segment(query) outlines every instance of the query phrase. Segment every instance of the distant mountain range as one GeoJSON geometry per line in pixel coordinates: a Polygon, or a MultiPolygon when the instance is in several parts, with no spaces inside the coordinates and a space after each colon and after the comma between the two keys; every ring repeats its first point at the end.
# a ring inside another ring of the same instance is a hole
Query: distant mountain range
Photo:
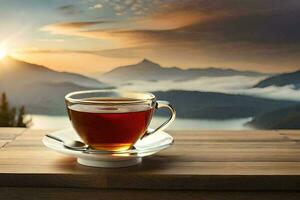
{"type": "Polygon", "coordinates": [[[177,111],[178,117],[185,118],[220,119],[227,119],[242,118],[251,117],[275,110],[295,105],[299,103],[299,102],[275,100],[265,98],[242,95],[227,94],[212,92],[185,91],[175,90],[172,91],[162,91],[154,92],[158,99],[170,101],[173,104],[177,111]]]}
{"type": "MultiPolygon", "coordinates": [[[[188,91],[174,90],[172,91],[162,91],[154,92],[158,99],[170,101],[173,104],[177,111],[177,115],[179,118],[210,119],[229,119],[251,117],[275,110],[295,105],[300,102],[275,100],[257,97],[209,92],[188,91]]],[[[32,85],[30,90],[28,92],[29,96],[25,93],[21,93],[21,95],[13,95],[13,97],[19,96],[17,97],[23,96],[17,105],[25,104],[32,114],[61,115],[66,115],[65,109],[64,98],[65,93],[77,90],[85,90],[91,88],[80,87],[71,83],[62,83],[56,84],[42,83],[39,85],[32,85]]],[[[163,116],[167,113],[158,111],[158,114],[163,116]]]]}
{"type": "Polygon", "coordinates": [[[248,125],[256,128],[263,129],[300,129],[300,120],[299,122],[300,116],[300,104],[296,104],[298,105],[288,107],[265,113],[254,117],[252,121],[248,123],[248,125]]]}
{"type": "Polygon", "coordinates": [[[111,87],[108,85],[100,82],[94,79],[77,74],[62,72],[57,72],[43,66],[27,63],[10,57],[6,57],[0,61],[0,93],[5,91],[13,105],[25,105],[30,113],[56,114],[64,112],[64,97],[68,92],[87,89],[106,88],[111,87]]]}
{"type": "MultiPolygon", "coordinates": [[[[90,78],[77,74],[62,72],[58,72],[42,66],[28,63],[8,57],[0,61],[0,92],[5,91],[11,103],[18,106],[25,105],[29,114],[62,115],[66,115],[64,99],[65,94],[72,91],[105,88],[111,88],[111,86],[90,78]]],[[[175,107],[180,118],[213,119],[229,119],[251,117],[256,116],[253,121],[252,125],[259,127],[268,127],[262,124],[266,121],[276,122],[276,116],[281,113],[288,113],[291,115],[283,115],[283,118],[293,119],[292,123],[298,123],[293,114],[294,107],[300,102],[275,100],[259,97],[211,92],[188,91],[174,90],[171,91],[160,91],[154,92],[158,99],[170,101],[175,107]],[[274,110],[282,110],[278,112],[274,110]]],[[[118,70],[124,71],[124,75],[119,74],[119,78],[124,77],[136,77],[135,67],[141,70],[140,78],[142,79],[145,73],[152,75],[145,77],[153,80],[155,77],[160,79],[165,77],[166,79],[174,73],[178,80],[184,78],[190,78],[194,75],[179,75],[174,72],[176,71],[180,74],[190,74],[185,71],[194,71],[200,74],[208,76],[213,76],[213,69],[196,69],[184,70],[173,67],[172,73],[168,73],[169,69],[162,68],[157,64],[145,60],[139,64],[119,69],[116,69],[117,73],[122,73],[118,70]],[[148,73],[146,73],[147,66],[150,66],[148,73]],[[157,67],[155,74],[152,70],[157,67]]],[[[261,75],[254,72],[238,72],[238,71],[214,69],[216,72],[215,76],[245,75],[250,76],[250,74],[257,76],[261,75]]],[[[164,115],[160,110],[157,114],[164,115]]],[[[280,124],[281,128],[286,126],[280,124]]]]}
{"type": "Polygon", "coordinates": [[[114,69],[111,71],[104,74],[100,75],[99,79],[103,81],[112,82],[123,82],[133,80],[145,80],[149,81],[170,80],[177,80],[179,81],[193,79],[200,77],[210,77],[233,76],[271,76],[268,74],[252,71],[241,71],[230,69],[212,68],[214,67],[200,69],[200,68],[183,69],[176,67],[167,68],[160,65],[149,60],[145,59],[144,60],[136,64],[126,66],[122,66],[114,69]]]}
{"type": "Polygon", "coordinates": [[[300,70],[294,72],[281,74],[279,75],[272,76],[261,81],[253,87],[262,88],[263,88],[271,86],[280,86],[293,85],[295,89],[300,89],[300,70]]]}

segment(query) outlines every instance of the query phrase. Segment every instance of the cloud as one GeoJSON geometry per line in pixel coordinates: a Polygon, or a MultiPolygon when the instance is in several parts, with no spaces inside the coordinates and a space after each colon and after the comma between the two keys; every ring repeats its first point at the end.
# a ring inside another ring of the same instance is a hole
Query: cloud
{"type": "MultiPolygon", "coordinates": [[[[206,0],[188,0],[184,1],[174,0],[167,1],[163,0],[146,1],[132,0],[107,1],[117,15],[130,15],[130,17],[124,16],[110,25],[98,24],[97,28],[91,25],[77,24],[72,24],[68,26],[64,24],[54,24],[46,26],[42,30],[57,34],[73,35],[82,37],[104,39],[108,40],[116,45],[124,50],[123,54],[127,54],[126,49],[136,47],[150,47],[157,50],[155,58],[166,60],[171,57],[175,57],[174,62],[185,63],[193,54],[194,63],[200,61],[205,65],[230,65],[236,67],[243,65],[247,68],[252,67],[256,70],[269,71],[274,70],[278,72],[297,68],[300,61],[300,28],[299,24],[300,14],[300,3],[295,0],[288,0],[283,2],[279,0],[248,0],[238,3],[234,0],[223,1],[219,0],[212,1],[206,0]],[[180,52],[188,52],[177,57],[180,52]]],[[[140,53],[139,57],[147,56],[140,53]]],[[[66,6],[66,10],[71,9],[66,6]]]]}
{"type": "Polygon", "coordinates": [[[195,24],[199,24],[208,20],[217,17],[213,15],[205,15],[202,13],[198,12],[194,10],[187,11],[183,10],[178,10],[180,11],[176,11],[165,13],[161,13],[155,14],[149,17],[150,16],[135,21],[138,27],[137,30],[133,30],[133,31],[162,30],[174,30],[185,27],[195,24]]]}
{"type": "MultiPolygon", "coordinates": [[[[183,2],[174,0],[175,1],[155,1],[157,5],[161,4],[162,8],[153,12],[151,15],[137,19],[125,20],[124,23],[134,24],[135,26],[126,30],[117,28],[111,33],[115,36],[125,37],[130,40],[136,40],[136,44],[146,40],[156,41],[162,43],[184,42],[188,41],[192,43],[202,41],[221,42],[226,44],[231,43],[237,43],[275,45],[300,43],[300,27],[298,26],[300,15],[300,4],[295,4],[295,1],[287,1],[284,5],[276,6],[280,1],[260,1],[256,0],[242,4],[238,4],[231,0],[224,3],[220,1],[212,3],[209,1],[192,1],[188,0],[183,2]]],[[[126,3],[130,5],[130,9],[136,10],[135,7],[146,7],[139,1],[122,1],[123,3],[112,2],[113,8],[116,12],[123,13],[127,11],[126,3]]],[[[69,5],[62,8],[68,10],[74,7],[69,5]]],[[[101,29],[101,31],[111,32],[109,30],[105,30],[101,29]]]]}
{"type": "Polygon", "coordinates": [[[79,8],[74,5],[70,4],[68,5],[60,6],[58,9],[59,12],[66,15],[72,15],[77,14],[81,12],[82,12],[79,8]]]}
{"type": "MultiPolygon", "coordinates": [[[[31,48],[27,48],[29,49],[20,49],[14,52],[17,52],[15,53],[32,54],[86,54],[97,55],[97,51],[93,51],[77,50],[59,49],[55,49],[51,50],[47,49],[31,48]]],[[[50,40],[39,39],[39,41],[45,41],[50,42],[54,40],[54,41],[58,42],[62,42],[65,40],[55,39],[48,39],[50,40]]]]}
{"type": "Polygon", "coordinates": [[[272,86],[264,88],[253,88],[252,86],[258,82],[264,79],[266,77],[258,77],[232,76],[230,77],[202,77],[194,80],[186,81],[178,83],[173,81],[166,81],[152,82],[150,83],[146,81],[130,81],[131,85],[125,84],[120,86],[120,88],[129,90],[150,91],[155,91],[180,90],[199,91],[214,92],[218,92],[230,94],[237,94],[254,96],[273,99],[286,100],[300,101],[300,94],[299,90],[295,90],[291,85],[280,87],[272,86]]]}
{"type": "Polygon", "coordinates": [[[62,39],[37,39],[37,41],[44,42],[63,42],[66,40],[62,39]]]}
{"type": "MultiPolygon", "coordinates": [[[[299,90],[295,90],[294,87],[295,86],[289,85],[288,86],[280,87],[272,86],[264,88],[253,88],[245,90],[240,91],[236,91],[237,94],[242,94],[256,96],[274,99],[285,100],[300,101],[300,94],[299,90]]],[[[233,94],[236,92],[232,92],[233,94]]]]}
{"type": "MultiPolygon", "coordinates": [[[[144,42],[149,38],[151,43],[157,41],[151,36],[154,34],[160,34],[166,30],[170,31],[193,24],[199,22],[203,21],[209,18],[209,16],[204,16],[200,13],[195,12],[177,11],[179,12],[166,13],[162,15],[160,14],[154,15],[150,17],[127,19],[120,21],[93,21],[71,22],[51,24],[43,27],[42,26],[41,30],[50,32],[53,34],[72,35],[91,38],[108,39],[119,42],[122,47],[128,47],[140,43],[140,41],[144,42]],[[93,25],[103,25],[107,25],[104,27],[94,28],[93,25]],[[174,18],[178,18],[175,21],[174,18]]],[[[125,14],[124,7],[118,4],[114,4],[114,9],[121,15],[125,14]]]]}
{"type": "Polygon", "coordinates": [[[256,77],[234,76],[228,77],[201,77],[197,79],[192,80],[188,80],[180,82],[172,81],[167,81],[151,82],[151,84],[146,81],[130,81],[131,85],[127,85],[121,86],[125,89],[142,90],[150,91],[165,90],[163,91],[172,90],[180,90],[201,91],[224,92],[228,93],[229,91],[233,91],[242,90],[250,88],[258,82],[264,79],[266,77],[256,77]]]}
{"type": "Polygon", "coordinates": [[[91,10],[97,9],[101,9],[103,6],[103,5],[99,3],[100,4],[96,4],[88,8],[91,10]]]}
{"type": "Polygon", "coordinates": [[[52,24],[42,27],[41,30],[44,31],[50,32],[53,34],[71,35],[84,36],[88,36],[80,33],[84,33],[83,29],[88,28],[97,25],[101,24],[110,23],[110,21],[76,21],[74,22],[69,22],[52,24]]]}
{"type": "Polygon", "coordinates": [[[61,6],[60,5],[59,10],[64,10],[62,11],[74,9],[76,7],[73,5],[63,5],[65,6],[61,6]]]}
{"type": "Polygon", "coordinates": [[[52,27],[62,28],[69,29],[78,29],[83,28],[94,25],[105,23],[107,23],[107,21],[85,21],[83,22],[70,22],[54,24],[53,23],[52,27]]]}
{"type": "Polygon", "coordinates": [[[115,0],[108,2],[112,8],[115,12],[115,14],[120,16],[124,15],[129,14],[134,16],[135,15],[139,16],[148,14],[149,8],[153,2],[149,1],[135,0],[133,0],[113,1],[115,0]]]}

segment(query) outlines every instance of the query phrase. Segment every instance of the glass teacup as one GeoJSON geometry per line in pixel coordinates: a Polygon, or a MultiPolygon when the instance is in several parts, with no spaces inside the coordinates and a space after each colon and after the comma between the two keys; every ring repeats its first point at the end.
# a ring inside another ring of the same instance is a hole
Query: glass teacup
{"type": "Polygon", "coordinates": [[[146,136],[166,128],[174,121],[176,114],[175,109],[166,101],[157,101],[155,96],[150,93],[132,92],[117,90],[88,90],[69,93],[65,98],[69,117],[74,128],[82,140],[92,148],[97,150],[118,151],[129,150],[136,142],[136,141],[146,136]],[[169,119],[156,129],[153,131],[148,131],[148,126],[152,118],[154,111],[159,108],[166,108],[171,111],[171,115],[169,119]]]}

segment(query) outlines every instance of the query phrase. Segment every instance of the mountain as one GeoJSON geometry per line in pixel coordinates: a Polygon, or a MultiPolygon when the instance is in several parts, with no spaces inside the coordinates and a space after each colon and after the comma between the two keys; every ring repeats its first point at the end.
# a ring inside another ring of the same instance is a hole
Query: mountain
{"type": "Polygon", "coordinates": [[[94,79],[93,79],[80,75],[71,73],[54,71],[48,68],[38,65],[28,63],[9,57],[0,60],[0,93],[5,91],[7,94],[10,101],[13,105],[25,105],[29,113],[44,114],[65,114],[64,97],[69,92],[81,90],[105,88],[111,87],[94,79]]]}
{"type": "Polygon", "coordinates": [[[298,104],[299,102],[276,100],[269,99],[265,98],[242,95],[227,94],[211,92],[185,91],[174,90],[172,91],[159,91],[154,93],[159,100],[166,100],[172,103],[177,111],[178,117],[185,118],[191,118],[214,119],[227,119],[242,118],[251,117],[278,109],[284,108],[298,104]]]}
{"type": "Polygon", "coordinates": [[[26,86],[25,88],[21,86],[12,91],[13,90],[6,90],[9,100],[15,105],[25,105],[28,113],[33,114],[56,115],[66,115],[66,110],[64,98],[65,95],[70,92],[84,90],[95,89],[97,88],[93,88],[81,86],[69,82],[53,83],[41,82],[38,84],[31,84],[26,86]]]}
{"type": "Polygon", "coordinates": [[[158,64],[146,59],[136,64],[126,66],[122,66],[114,69],[111,71],[101,75],[100,80],[111,82],[115,82],[129,80],[146,80],[150,81],[165,80],[186,80],[193,79],[199,77],[210,77],[231,76],[266,76],[270,74],[266,74],[252,71],[239,71],[231,69],[208,68],[200,69],[201,68],[195,69],[196,68],[190,69],[181,69],[177,67],[166,68],[161,66],[158,64]]]}
{"type": "Polygon", "coordinates": [[[59,83],[60,82],[70,82],[81,86],[90,87],[98,87],[100,88],[108,86],[96,80],[85,76],[73,73],[55,71],[40,65],[33,64],[18,60],[11,57],[6,57],[0,61],[0,84],[4,84],[11,85],[11,83],[18,84],[24,84],[40,82],[40,81],[45,82],[59,83]]]}
{"type": "MultiPolygon", "coordinates": [[[[62,115],[66,114],[65,110],[64,95],[72,91],[92,89],[105,88],[109,86],[95,80],[77,74],[57,72],[49,69],[45,67],[24,62],[11,58],[7,58],[0,61],[0,92],[5,90],[12,105],[25,105],[29,113],[33,114],[62,115]]],[[[246,117],[250,117],[275,110],[288,107],[296,104],[296,102],[290,101],[286,101],[274,100],[257,97],[209,92],[187,91],[174,90],[172,91],[160,91],[154,92],[158,99],[168,100],[177,108],[178,117],[185,118],[226,119],[239,118],[246,117]]],[[[149,65],[154,65],[149,61],[143,61],[149,65]]],[[[160,65],[156,65],[156,68],[161,69],[160,65]]],[[[177,69],[181,72],[186,70],[177,69]]]]}
{"type": "Polygon", "coordinates": [[[300,129],[300,120],[299,122],[300,116],[300,104],[297,104],[297,105],[269,112],[259,115],[253,118],[248,124],[250,126],[260,129],[300,129]]]}
{"type": "MultiPolygon", "coordinates": [[[[275,100],[257,97],[209,92],[188,91],[174,90],[172,91],[158,91],[153,93],[157,96],[157,99],[170,101],[172,105],[176,108],[178,117],[181,118],[217,119],[228,119],[252,117],[258,115],[275,110],[295,105],[300,102],[275,100]]],[[[34,114],[59,115],[66,115],[65,108],[64,97],[66,93],[77,90],[93,89],[76,85],[72,83],[43,83],[38,84],[33,84],[27,92],[21,92],[25,89],[20,87],[20,92],[14,93],[8,90],[8,95],[14,104],[19,105],[26,105],[29,113],[34,114]]],[[[158,111],[157,115],[166,115],[166,112],[162,111],[158,111]]]]}
{"type": "Polygon", "coordinates": [[[293,85],[295,89],[300,89],[300,70],[294,72],[277,75],[267,78],[261,81],[253,87],[261,88],[264,88],[270,86],[280,86],[293,85]]]}

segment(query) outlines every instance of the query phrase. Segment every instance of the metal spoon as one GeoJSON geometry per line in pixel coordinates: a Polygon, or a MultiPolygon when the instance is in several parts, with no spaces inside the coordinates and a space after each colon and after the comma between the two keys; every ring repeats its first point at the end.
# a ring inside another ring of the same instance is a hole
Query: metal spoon
{"type": "MultiPolygon", "coordinates": [[[[101,154],[111,154],[113,153],[116,154],[130,153],[134,153],[129,150],[119,151],[100,150],[97,150],[93,149],[88,145],[80,141],[72,140],[63,141],[63,140],[57,137],[50,135],[46,134],[45,136],[47,137],[55,140],[62,143],[64,146],[65,147],[73,150],[80,151],[85,152],[83,153],[101,154]]],[[[136,150],[136,148],[134,146],[130,149],[132,150],[136,150]]]]}
{"type": "Polygon", "coordinates": [[[48,135],[45,135],[45,136],[55,140],[59,142],[63,143],[63,144],[65,147],[73,150],[82,151],[88,150],[89,146],[86,144],[80,141],[72,140],[63,141],[63,140],[57,137],[50,135],[46,134],[48,135]]]}

